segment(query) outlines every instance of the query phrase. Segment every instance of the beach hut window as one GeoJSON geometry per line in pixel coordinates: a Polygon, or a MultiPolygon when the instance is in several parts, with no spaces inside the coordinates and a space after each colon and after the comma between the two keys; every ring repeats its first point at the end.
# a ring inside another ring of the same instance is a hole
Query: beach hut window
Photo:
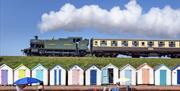
{"type": "Polygon", "coordinates": [[[24,78],[25,76],[25,70],[24,69],[20,69],[19,72],[19,77],[18,75],[19,79],[21,78],[24,78]]]}
{"type": "Polygon", "coordinates": [[[149,69],[142,69],[142,76],[143,84],[149,84],[149,69]]]}
{"type": "Polygon", "coordinates": [[[8,70],[1,70],[1,83],[4,85],[8,84],[8,70]]]}
{"type": "Polygon", "coordinates": [[[166,85],[166,77],[167,73],[166,75],[166,70],[160,70],[160,85],[166,85]]]}
{"type": "Polygon", "coordinates": [[[180,84],[180,70],[177,70],[177,84],[180,84]]]}
{"type": "Polygon", "coordinates": [[[97,77],[97,70],[90,70],[90,84],[92,85],[96,85],[97,77]]]}

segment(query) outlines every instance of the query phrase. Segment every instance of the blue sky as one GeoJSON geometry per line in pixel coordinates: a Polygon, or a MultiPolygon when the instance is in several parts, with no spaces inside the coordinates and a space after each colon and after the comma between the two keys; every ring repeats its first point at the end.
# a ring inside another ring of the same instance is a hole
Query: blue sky
{"type": "MultiPolygon", "coordinates": [[[[56,38],[63,37],[76,36],[80,36],[86,38],[122,38],[129,39],[127,38],[134,39],[132,38],[151,39],[162,39],[159,37],[151,37],[143,35],[125,34],[119,35],[109,34],[98,32],[95,29],[91,28],[87,28],[77,32],[70,32],[59,29],[59,31],[52,31],[41,33],[37,25],[41,20],[41,16],[43,13],[47,13],[51,11],[58,11],[65,3],[69,3],[73,5],[77,8],[81,8],[82,6],[87,5],[95,4],[104,9],[110,10],[111,8],[115,6],[119,6],[124,9],[124,5],[128,3],[130,1],[126,0],[0,0],[0,55],[14,56],[19,55],[23,55],[21,51],[21,49],[29,47],[29,40],[35,36],[36,35],[37,35],[41,38],[46,39],[52,38],[53,36],[56,38]]],[[[167,5],[171,6],[171,8],[175,9],[180,8],[180,0],[138,0],[137,2],[143,9],[143,13],[145,13],[149,11],[152,7],[156,7],[163,8],[167,5]]],[[[180,39],[180,35],[176,37],[172,39],[180,39]]],[[[163,38],[166,39],[168,38],[163,38]]]]}

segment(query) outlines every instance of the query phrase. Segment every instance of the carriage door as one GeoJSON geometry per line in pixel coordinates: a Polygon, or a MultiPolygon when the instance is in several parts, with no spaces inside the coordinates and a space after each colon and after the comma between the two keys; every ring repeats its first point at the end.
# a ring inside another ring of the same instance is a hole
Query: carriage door
{"type": "Polygon", "coordinates": [[[160,85],[166,85],[166,70],[160,70],[160,85]]]}
{"type": "Polygon", "coordinates": [[[108,69],[109,77],[109,83],[113,83],[113,69],[111,68],[108,69]]]}
{"type": "Polygon", "coordinates": [[[24,78],[25,76],[25,69],[20,69],[18,75],[19,80],[20,78],[24,78]]]}
{"type": "Polygon", "coordinates": [[[55,70],[54,71],[54,84],[57,85],[61,85],[61,70],[59,69],[55,70]]]}
{"type": "Polygon", "coordinates": [[[78,69],[73,69],[72,72],[72,85],[79,85],[79,81],[80,77],[79,78],[80,74],[79,76],[80,73],[80,70],[78,69]]]}
{"type": "Polygon", "coordinates": [[[131,85],[132,75],[132,70],[125,70],[125,78],[128,78],[129,80],[130,81],[126,81],[125,84],[127,85],[131,85]]]}
{"type": "Polygon", "coordinates": [[[177,70],[177,84],[180,84],[180,70],[177,70]]]}
{"type": "Polygon", "coordinates": [[[103,69],[102,72],[102,84],[108,84],[109,82],[108,70],[107,69],[103,69]]]}
{"type": "Polygon", "coordinates": [[[142,76],[143,84],[149,84],[149,69],[142,69],[142,76]]]}
{"type": "Polygon", "coordinates": [[[97,71],[95,70],[90,70],[90,84],[92,85],[96,85],[97,77],[97,71]]]}
{"type": "Polygon", "coordinates": [[[37,69],[36,72],[36,78],[42,81],[43,81],[43,69],[37,69]]]}
{"type": "Polygon", "coordinates": [[[8,83],[8,70],[1,70],[1,84],[3,85],[7,85],[8,83]]]}

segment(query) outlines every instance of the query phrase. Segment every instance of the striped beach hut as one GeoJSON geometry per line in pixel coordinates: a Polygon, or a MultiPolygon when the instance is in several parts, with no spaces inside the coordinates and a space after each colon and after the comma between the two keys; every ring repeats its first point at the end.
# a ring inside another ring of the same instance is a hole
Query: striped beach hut
{"type": "Polygon", "coordinates": [[[120,69],[120,78],[126,78],[130,80],[128,81],[124,82],[126,83],[122,82],[119,84],[123,85],[136,85],[136,69],[132,66],[129,64],[126,65],[120,69]]]}
{"type": "Polygon", "coordinates": [[[50,71],[50,85],[66,85],[66,70],[60,65],[55,65],[50,71]]]}
{"type": "Polygon", "coordinates": [[[137,68],[137,84],[144,84],[142,85],[150,84],[154,84],[154,69],[146,63],[145,63],[141,65],[137,68]]]}
{"type": "Polygon", "coordinates": [[[68,85],[84,85],[84,71],[80,66],[76,65],[75,65],[69,69],[68,72],[68,85]]]}
{"type": "Polygon", "coordinates": [[[19,79],[26,77],[30,77],[30,69],[25,66],[25,65],[22,64],[20,65],[14,69],[14,82],[18,80],[19,79]]]}
{"type": "Polygon", "coordinates": [[[171,85],[171,71],[166,65],[162,64],[159,65],[154,68],[155,72],[155,85],[162,85],[160,86],[165,85],[171,85]]]}
{"type": "Polygon", "coordinates": [[[9,65],[4,64],[0,66],[0,85],[12,85],[13,83],[13,69],[8,66],[9,65]]]}
{"type": "Polygon", "coordinates": [[[176,65],[176,66],[172,68],[172,85],[180,85],[180,64],[176,65]]]}
{"type": "Polygon", "coordinates": [[[85,75],[85,79],[86,85],[101,85],[101,71],[97,66],[93,65],[91,66],[86,70],[85,75]]]}
{"type": "Polygon", "coordinates": [[[116,84],[118,81],[118,71],[119,71],[117,67],[110,63],[111,64],[109,64],[101,69],[102,73],[101,78],[101,82],[102,80],[101,84],[116,84]]]}
{"type": "Polygon", "coordinates": [[[32,77],[35,78],[39,79],[39,80],[43,81],[44,85],[48,85],[48,69],[43,66],[42,64],[40,64],[36,65],[36,66],[32,68],[32,77]]]}

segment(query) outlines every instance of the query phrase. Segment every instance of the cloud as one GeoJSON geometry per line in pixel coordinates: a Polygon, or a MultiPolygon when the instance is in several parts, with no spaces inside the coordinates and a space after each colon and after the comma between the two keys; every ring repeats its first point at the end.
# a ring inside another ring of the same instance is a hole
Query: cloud
{"type": "Polygon", "coordinates": [[[52,11],[49,13],[44,13],[41,17],[41,21],[38,25],[38,26],[42,32],[53,31],[57,30],[74,31],[78,31],[82,30],[86,28],[95,28],[97,31],[107,33],[114,33],[119,34],[123,33],[136,34],[143,34],[149,36],[171,37],[175,37],[179,35],[180,35],[180,8],[176,9],[172,9],[170,6],[166,6],[162,9],[156,7],[152,7],[148,12],[144,13],[142,13],[143,9],[140,5],[137,4],[135,0],[132,0],[125,5],[125,9],[122,9],[118,6],[113,7],[112,9],[108,10],[100,8],[98,5],[86,5],[80,8],[77,8],[73,5],[68,3],[63,6],[59,11],[55,12],[56,11],[52,11]]]}

